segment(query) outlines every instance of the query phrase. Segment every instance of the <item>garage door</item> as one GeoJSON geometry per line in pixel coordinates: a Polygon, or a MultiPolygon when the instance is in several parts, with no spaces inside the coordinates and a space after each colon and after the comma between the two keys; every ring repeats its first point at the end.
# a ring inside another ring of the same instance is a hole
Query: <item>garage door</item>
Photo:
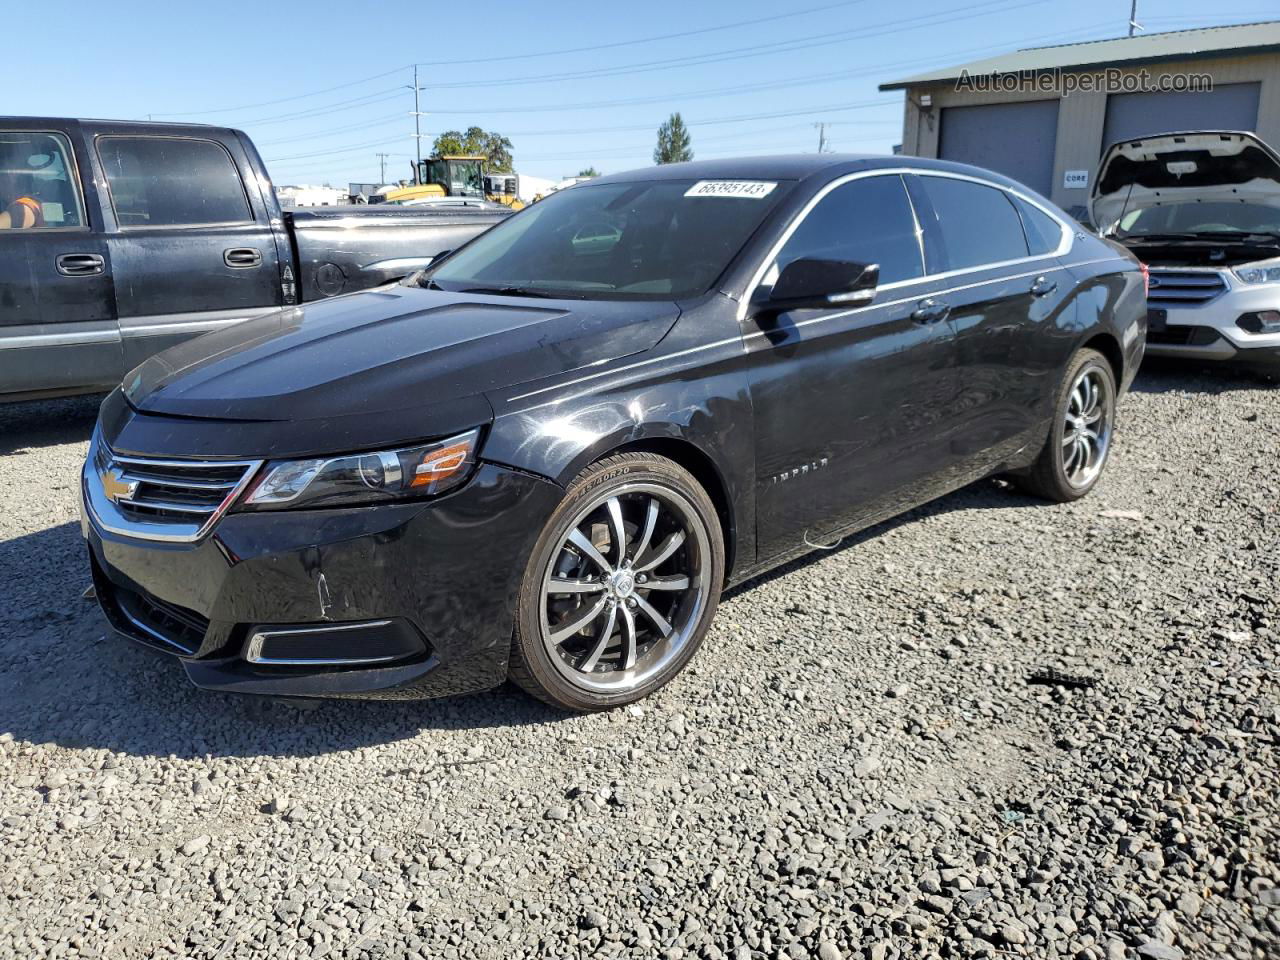
{"type": "Polygon", "coordinates": [[[1057,100],[942,108],[941,112],[939,158],[972,164],[996,171],[1017,180],[1046,195],[1051,192],[1059,105],[1057,100]]]}
{"type": "Polygon", "coordinates": [[[1103,149],[1117,142],[1163,133],[1202,130],[1229,130],[1256,131],[1260,90],[1260,83],[1218,85],[1214,90],[1200,93],[1139,93],[1113,94],[1108,97],[1103,143],[1103,149]]]}

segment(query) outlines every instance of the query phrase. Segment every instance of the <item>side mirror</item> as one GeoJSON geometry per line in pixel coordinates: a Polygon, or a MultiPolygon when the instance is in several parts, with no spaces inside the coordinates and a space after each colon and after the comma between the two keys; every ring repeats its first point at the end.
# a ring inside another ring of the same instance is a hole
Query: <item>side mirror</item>
{"type": "Polygon", "coordinates": [[[813,259],[799,259],[790,263],[782,270],[767,297],[760,302],[758,312],[774,314],[797,309],[828,309],[846,306],[860,306],[870,304],[874,299],[879,279],[879,266],[845,261],[813,259]]]}

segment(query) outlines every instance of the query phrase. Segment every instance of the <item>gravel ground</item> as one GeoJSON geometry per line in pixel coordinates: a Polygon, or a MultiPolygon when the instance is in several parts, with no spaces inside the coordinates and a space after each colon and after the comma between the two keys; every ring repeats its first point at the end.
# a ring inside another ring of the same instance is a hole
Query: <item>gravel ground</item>
{"type": "Polygon", "coordinates": [[[1280,956],[1280,609],[1280,390],[1223,372],[1158,367],[1126,399],[1110,472],[1086,502],[1050,507],[984,482],[734,593],[691,669],[643,705],[605,715],[565,717],[509,689],[429,703],[326,703],[314,709],[198,692],[175,665],[114,637],[82,592],[87,582],[77,524],[76,475],[96,405],[82,400],[0,409],[0,569],[0,957],[469,957],[862,958],[991,956],[1141,958],[1280,956]],[[1041,666],[1097,680],[1085,690],[1027,682],[1041,666]]]}

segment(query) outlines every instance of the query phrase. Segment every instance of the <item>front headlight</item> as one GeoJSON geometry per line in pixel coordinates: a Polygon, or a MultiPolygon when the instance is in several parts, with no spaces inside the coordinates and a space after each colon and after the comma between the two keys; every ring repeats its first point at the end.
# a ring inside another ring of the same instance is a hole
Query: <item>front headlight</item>
{"type": "Polygon", "coordinates": [[[437,495],[453,488],[465,481],[474,465],[479,430],[473,430],[449,439],[413,447],[336,457],[272,462],[268,464],[261,479],[252,486],[242,502],[243,507],[265,509],[363,504],[437,495]]]}
{"type": "Polygon", "coordinates": [[[1242,282],[1246,284],[1280,283],[1280,260],[1271,260],[1232,268],[1232,272],[1242,282]]]}

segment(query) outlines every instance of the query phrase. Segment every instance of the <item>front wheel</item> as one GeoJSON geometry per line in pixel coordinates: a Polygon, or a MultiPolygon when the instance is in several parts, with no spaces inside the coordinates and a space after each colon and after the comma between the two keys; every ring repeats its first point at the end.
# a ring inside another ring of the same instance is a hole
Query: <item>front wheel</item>
{"type": "Polygon", "coordinates": [[[581,711],[605,709],[641,699],[661,687],[685,666],[703,640],[717,607],[724,576],[724,540],[714,505],[699,483],[674,461],[651,454],[629,453],[612,456],[587,468],[570,486],[566,497],[552,515],[536,545],[522,581],[509,672],[512,679],[531,694],[555,705],[581,711]]]}
{"type": "Polygon", "coordinates": [[[1054,418],[1046,444],[1027,475],[1016,479],[1017,484],[1028,492],[1055,502],[1070,502],[1085,496],[1098,481],[1109,456],[1114,426],[1117,397],[1115,377],[1108,360],[1096,350],[1085,348],[1077,352],[1069,366],[1055,402],[1054,418]]]}

